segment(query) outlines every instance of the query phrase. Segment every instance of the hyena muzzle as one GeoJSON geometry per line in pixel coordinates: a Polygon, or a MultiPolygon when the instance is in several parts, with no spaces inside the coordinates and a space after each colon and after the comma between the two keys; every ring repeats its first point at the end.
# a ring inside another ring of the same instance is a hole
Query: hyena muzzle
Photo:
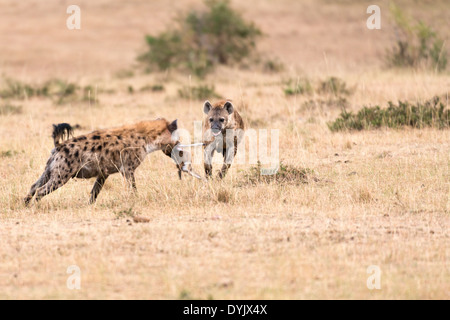
{"type": "Polygon", "coordinates": [[[181,177],[181,170],[195,177],[200,178],[192,169],[189,152],[183,151],[177,147],[179,141],[175,139],[173,134],[178,128],[176,120],[171,123],[164,119],[158,119],[151,121],[144,121],[139,123],[118,128],[95,131],[86,135],[76,137],[60,142],[60,138],[61,132],[66,133],[66,138],[74,130],[67,124],[54,126],[53,134],[55,145],[48,160],[43,174],[32,186],[24,201],[27,206],[36,194],[36,202],[64,185],[72,178],[79,178],[84,179],[97,178],[91,192],[90,203],[94,203],[104,184],[109,175],[120,172],[132,189],[136,191],[135,171],[149,153],[160,150],[175,161],[181,177]]]}

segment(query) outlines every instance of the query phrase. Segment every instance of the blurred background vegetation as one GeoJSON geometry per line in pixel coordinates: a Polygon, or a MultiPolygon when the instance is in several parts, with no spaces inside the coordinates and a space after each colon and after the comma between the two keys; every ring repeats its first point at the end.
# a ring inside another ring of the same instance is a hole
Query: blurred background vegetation
{"type": "MultiPolygon", "coordinates": [[[[218,65],[229,65],[234,66],[247,59],[251,63],[258,65],[261,63],[256,51],[256,44],[262,35],[261,30],[251,21],[247,21],[231,4],[229,0],[204,0],[206,10],[194,9],[179,15],[166,30],[156,35],[146,35],[146,42],[149,50],[139,56],[138,60],[144,65],[146,71],[177,69],[189,72],[201,77],[210,72],[218,65]]],[[[391,2],[389,8],[389,18],[394,22],[393,34],[396,40],[395,45],[391,48],[387,48],[385,57],[388,67],[394,67],[424,69],[431,69],[440,72],[447,70],[448,53],[442,36],[424,21],[416,20],[405,13],[401,7],[391,2]]],[[[278,59],[264,61],[265,70],[280,71],[285,70],[282,61],[278,59]]],[[[290,92],[308,90],[307,86],[303,88],[293,88],[290,92]]]]}
{"type": "Polygon", "coordinates": [[[148,70],[165,70],[171,68],[180,68],[188,71],[198,76],[202,76],[213,70],[216,65],[231,65],[241,62],[254,53],[256,41],[261,35],[261,31],[251,22],[245,21],[238,11],[232,8],[228,0],[205,0],[206,10],[192,10],[179,16],[174,23],[178,28],[171,27],[167,30],[157,35],[146,35],[146,41],[149,48],[147,52],[139,56],[138,60],[145,64],[148,70]]]}
{"type": "MultiPolygon", "coordinates": [[[[164,102],[230,98],[239,91],[241,108],[252,110],[244,92],[252,91],[252,97],[264,96],[265,88],[291,105],[291,100],[300,105],[300,111],[315,110],[322,112],[333,109],[342,111],[334,124],[327,127],[334,130],[375,128],[379,125],[410,126],[409,119],[418,119],[412,126],[417,127],[432,126],[447,127],[449,114],[441,106],[448,108],[443,92],[430,92],[420,101],[409,102],[411,95],[396,103],[398,90],[389,98],[385,97],[390,88],[380,89],[375,99],[366,99],[364,83],[359,80],[361,74],[371,77],[370,72],[399,75],[411,73],[429,74],[439,77],[448,75],[448,45],[450,25],[446,14],[450,8],[449,1],[415,1],[413,5],[407,0],[381,1],[381,30],[368,30],[365,26],[367,2],[341,0],[333,2],[308,0],[300,1],[285,0],[281,2],[266,0],[257,1],[253,4],[227,0],[204,0],[177,2],[174,6],[156,1],[138,1],[116,7],[97,4],[90,6],[82,0],[83,27],[78,33],[55,28],[54,15],[45,16],[36,24],[34,10],[18,3],[5,6],[23,21],[30,21],[37,29],[23,28],[27,32],[2,33],[3,42],[9,45],[0,52],[2,71],[0,82],[0,114],[18,114],[23,112],[23,102],[33,98],[50,100],[53,105],[98,105],[115,99],[113,95],[121,93],[129,96],[150,95],[162,98],[164,102]],[[238,87],[233,81],[237,73],[245,81],[238,87]],[[441,97],[440,102],[433,103],[435,95],[441,97]],[[124,21],[123,16],[133,17],[133,21],[124,21]],[[158,15],[148,18],[154,10],[158,10],[158,15]],[[231,91],[223,86],[232,85],[235,91],[231,91]],[[111,21],[103,19],[105,15],[111,16],[111,21]]],[[[256,116],[249,110],[246,115],[253,126],[267,124],[268,120],[256,116]]],[[[7,14],[0,15],[0,24],[9,25],[7,14]]],[[[45,12],[55,12],[46,8],[45,12]]]]}

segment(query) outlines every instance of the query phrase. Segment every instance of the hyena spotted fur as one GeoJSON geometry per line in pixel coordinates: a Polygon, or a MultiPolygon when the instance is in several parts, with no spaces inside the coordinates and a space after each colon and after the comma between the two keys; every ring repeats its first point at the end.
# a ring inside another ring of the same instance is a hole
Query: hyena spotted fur
{"type": "Polygon", "coordinates": [[[239,143],[243,140],[244,134],[244,123],[240,115],[230,100],[223,100],[212,104],[208,101],[204,102],[203,110],[206,115],[203,127],[204,134],[203,144],[204,142],[204,165],[205,173],[207,178],[212,175],[212,160],[214,152],[222,154],[224,158],[224,163],[219,173],[219,178],[223,178],[226,174],[232,163],[235,156],[236,156],[239,143]]]}
{"type": "Polygon", "coordinates": [[[117,128],[95,131],[86,135],[76,137],[60,142],[59,135],[63,132],[69,134],[73,131],[70,126],[66,124],[54,126],[53,138],[58,138],[55,142],[55,147],[52,151],[44,172],[37,182],[33,184],[28,195],[24,199],[27,206],[36,194],[36,201],[61,187],[72,178],[79,178],[84,179],[97,178],[91,193],[90,204],[95,202],[107,178],[112,174],[120,172],[132,189],[136,190],[135,171],[148,154],[161,149],[166,155],[174,159],[180,172],[182,170],[194,175],[190,163],[190,155],[186,152],[173,152],[179,141],[173,138],[173,134],[177,129],[177,120],[170,123],[163,118],[151,121],[145,121],[117,128]]]}

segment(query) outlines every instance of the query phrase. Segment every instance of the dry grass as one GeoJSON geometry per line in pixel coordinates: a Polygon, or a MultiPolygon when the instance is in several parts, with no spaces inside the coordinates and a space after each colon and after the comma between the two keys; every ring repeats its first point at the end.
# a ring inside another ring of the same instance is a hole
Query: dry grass
{"type": "MultiPolygon", "coordinates": [[[[49,99],[36,98],[10,102],[22,106],[21,113],[0,113],[0,152],[8,156],[0,156],[0,298],[202,298],[284,299],[307,298],[450,298],[450,280],[450,136],[448,130],[426,129],[385,130],[331,133],[326,124],[340,113],[339,107],[304,108],[304,101],[329,98],[319,95],[285,97],[283,79],[307,76],[317,82],[330,76],[339,76],[355,91],[347,98],[351,111],[363,104],[385,104],[388,100],[407,99],[414,101],[448,93],[450,82],[448,74],[403,72],[382,70],[375,53],[367,52],[368,31],[359,32],[352,19],[358,16],[358,7],[344,1],[315,10],[314,2],[264,1],[257,7],[238,3],[269,35],[260,48],[273,48],[290,67],[281,74],[260,74],[223,68],[210,78],[217,92],[237,102],[246,121],[260,128],[280,128],[280,155],[286,165],[311,170],[317,178],[307,183],[261,183],[241,185],[242,178],[251,172],[251,165],[235,165],[224,181],[199,182],[187,177],[179,181],[173,164],[161,153],[152,154],[137,172],[138,194],[128,194],[120,175],[110,178],[94,207],[86,204],[93,181],[73,181],[27,210],[20,201],[42,171],[52,145],[50,137],[51,124],[62,121],[82,125],[79,133],[161,116],[180,119],[180,125],[193,132],[193,121],[203,119],[201,103],[178,98],[177,92],[182,87],[197,84],[186,76],[173,74],[114,76],[119,70],[131,65],[146,31],[162,29],[170,16],[170,6],[161,2],[136,1],[118,10],[119,4],[79,2],[90,10],[79,34],[64,31],[65,11],[60,2],[36,4],[33,10],[18,2],[4,1],[9,9],[0,14],[3,29],[14,16],[26,17],[16,29],[0,36],[1,43],[11,43],[0,55],[0,64],[6,74],[38,82],[58,76],[97,89],[99,102],[56,105],[49,99]],[[349,31],[350,36],[327,44],[327,21],[342,6],[349,6],[348,15],[337,15],[336,29],[349,31]],[[370,291],[366,286],[366,268],[377,264],[382,270],[381,290],[370,291]],[[82,290],[68,291],[66,269],[71,265],[79,265],[82,273],[82,290]],[[131,19],[103,19],[109,15],[120,18],[119,14],[140,12],[129,26],[124,24],[131,19]],[[316,49],[306,50],[298,39],[315,43],[321,36],[325,37],[316,49]],[[162,11],[161,20],[145,18],[149,8],[162,11]],[[162,83],[164,91],[141,91],[137,88],[162,83]],[[327,51],[327,64],[317,56],[316,50],[327,51]],[[276,25],[278,21],[293,22],[291,29],[276,25]],[[41,24],[35,22],[40,12],[48,14],[41,24]],[[49,38],[44,51],[39,51],[43,37],[49,38]],[[297,13],[305,18],[305,28],[300,27],[297,13]],[[120,31],[102,26],[113,22],[120,31]],[[49,14],[59,8],[62,16],[49,14]],[[128,90],[129,85],[137,90],[131,95],[128,90]],[[53,27],[61,22],[61,29],[53,27]]],[[[446,15],[439,1],[427,11],[437,21],[446,15]]],[[[390,43],[385,34],[372,35],[385,44],[390,43]]],[[[175,3],[179,10],[195,0],[175,3]]]]}

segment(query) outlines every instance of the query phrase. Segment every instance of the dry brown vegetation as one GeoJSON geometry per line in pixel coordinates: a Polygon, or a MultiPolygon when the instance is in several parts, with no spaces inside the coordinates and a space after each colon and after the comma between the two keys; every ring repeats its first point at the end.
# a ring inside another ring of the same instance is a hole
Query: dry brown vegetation
{"type": "MultiPolygon", "coordinates": [[[[316,84],[332,76],[340,77],[353,91],[345,97],[348,110],[356,111],[363,105],[386,105],[389,100],[425,101],[438,94],[448,103],[449,73],[385,69],[381,56],[394,41],[384,1],[379,2],[383,13],[382,30],[372,31],[365,29],[367,1],[262,1],[232,3],[265,32],[258,49],[264,54],[281,59],[286,69],[278,74],[221,67],[201,81],[175,72],[144,74],[133,67],[137,54],[144,49],[144,34],[163,30],[177,13],[193,5],[202,5],[200,1],[76,1],[82,9],[82,31],[70,31],[65,28],[66,1],[0,1],[0,70],[3,75],[34,85],[58,78],[88,89],[86,97],[60,104],[45,96],[0,101],[1,108],[0,120],[0,298],[135,298],[139,299],[184,298],[216,299],[379,298],[450,298],[450,138],[449,129],[388,129],[332,133],[326,124],[340,114],[339,97],[315,90],[306,95],[285,95],[286,83],[306,78],[316,84]],[[29,209],[21,201],[42,170],[52,147],[51,123],[66,122],[82,126],[78,133],[159,117],[181,120],[179,125],[193,132],[193,121],[203,120],[202,102],[179,96],[180,88],[210,84],[219,95],[233,100],[251,128],[280,128],[280,156],[284,164],[310,176],[301,183],[280,183],[252,178],[252,165],[234,165],[225,180],[205,183],[186,177],[180,182],[173,164],[162,153],[152,154],[137,171],[138,195],[128,194],[120,175],[109,179],[95,206],[86,204],[93,181],[73,181],[29,209]],[[67,290],[67,266],[78,265],[82,273],[82,290],[67,290]],[[381,266],[381,290],[368,290],[366,268],[371,265],[381,266]]],[[[430,22],[449,43],[448,1],[418,1],[406,7],[406,12],[430,22]]]]}

